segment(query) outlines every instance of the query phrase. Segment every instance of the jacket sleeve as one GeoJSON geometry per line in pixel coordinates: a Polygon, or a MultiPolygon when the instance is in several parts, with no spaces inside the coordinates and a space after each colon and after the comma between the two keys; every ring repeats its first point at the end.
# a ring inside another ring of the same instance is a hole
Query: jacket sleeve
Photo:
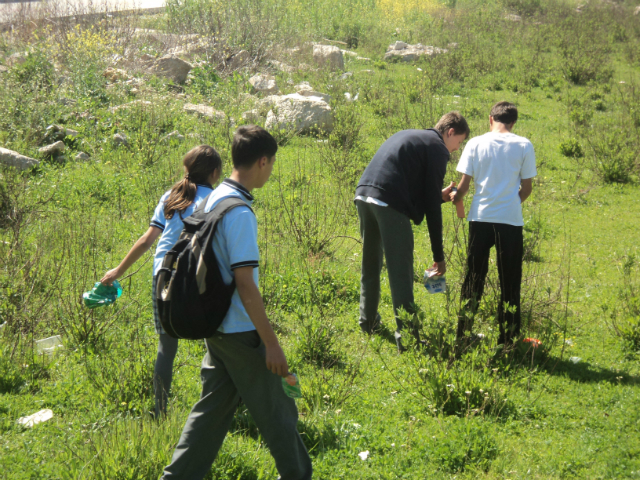
{"type": "Polygon", "coordinates": [[[425,212],[433,256],[434,262],[439,262],[445,260],[443,245],[443,235],[442,212],[441,208],[442,202],[442,191],[444,178],[449,157],[442,152],[434,152],[429,160],[429,168],[427,168],[427,177],[425,180],[425,212]]]}

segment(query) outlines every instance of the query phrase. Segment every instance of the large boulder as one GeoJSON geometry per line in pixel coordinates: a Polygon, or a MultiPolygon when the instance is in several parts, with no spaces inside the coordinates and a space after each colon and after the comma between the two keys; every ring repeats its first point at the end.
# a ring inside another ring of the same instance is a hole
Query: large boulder
{"type": "Polygon", "coordinates": [[[384,58],[385,61],[394,60],[401,60],[407,62],[415,61],[422,56],[435,56],[435,55],[448,52],[447,50],[432,46],[425,46],[421,44],[410,45],[400,41],[396,41],[396,43],[389,46],[384,58]]]}
{"type": "Polygon", "coordinates": [[[213,107],[205,105],[186,103],[183,108],[187,112],[195,114],[209,118],[217,120],[225,120],[226,116],[224,112],[215,110],[213,107]]]}
{"type": "Polygon", "coordinates": [[[182,84],[186,81],[188,74],[192,68],[191,64],[174,55],[168,54],[155,61],[151,68],[151,72],[169,79],[178,84],[182,84]]]}
{"type": "Polygon", "coordinates": [[[25,170],[38,165],[41,163],[37,160],[23,155],[17,152],[7,149],[0,147],[0,163],[16,168],[20,170],[25,170]]]}
{"type": "Polygon", "coordinates": [[[261,75],[257,74],[250,78],[249,82],[252,86],[254,91],[256,92],[268,94],[273,94],[278,92],[278,87],[274,76],[268,75],[261,75]]]}
{"type": "Polygon", "coordinates": [[[344,60],[342,51],[337,46],[323,45],[313,45],[313,57],[315,62],[321,67],[328,66],[332,71],[344,69],[344,60]]]}
{"type": "Polygon", "coordinates": [[[280,128],[289,129],[293,129],[301,133],[305,133],[316,130],[321,130],[325,132],[330,132],[333,128],[333,119],[330,106],[322,98],[315,96],[304,96],[297,93],[293,94],[269,98],[272,102],[272,108],[267,115],[265,127],[268,129],[280,128]]]}

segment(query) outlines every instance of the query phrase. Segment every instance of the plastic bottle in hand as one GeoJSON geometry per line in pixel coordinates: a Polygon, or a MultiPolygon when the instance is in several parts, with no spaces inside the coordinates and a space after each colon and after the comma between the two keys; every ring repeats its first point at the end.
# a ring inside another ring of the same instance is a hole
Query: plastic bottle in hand
{"type": "Polygon", "coordinates": [[[300,384],[296,375],[297,374],[289,373],[287,376],[282,378],[282,384],[286,395],[292,398],[299,398],[302,396],[301,393],[300,384]]]}
{"type": "MultiPolygon", "coordinates": [[[[462,199],[461,199],[453,204],[456,206],[456,210],[458,218],[465,218],[465,214],[464,203],[462,199]]],[[[453,186],[451,192],[456,193],[458,188],[454,187],[453,186]]]]}

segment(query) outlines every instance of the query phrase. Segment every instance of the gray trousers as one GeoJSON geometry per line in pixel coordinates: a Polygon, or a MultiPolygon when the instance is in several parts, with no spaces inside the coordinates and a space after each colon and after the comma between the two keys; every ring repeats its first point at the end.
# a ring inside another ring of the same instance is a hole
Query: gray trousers
{"type": "Polygon", "coordinates": [[[380,298],[380,277],[383,264],[383,253],[386,260],[387,269],[397,329],[395,335],[399,348],[401,335],[404,326],[398,315],[400,307],[411,314],[415,313],[413,289],[413,259],[414,241],[410,218],[389,207],[383,207],[357,200],[355,202],[358,212],[360,224],[360,231],[363,244],[361,278],[360,315],[360,325],[363,331],[370,333],[375,329],[380,320],[378,309],[380,298]]]}
{"type": "Polygon", "coordinates": [[[311,461],[297,429],[298,414],[295,402],[284,393],[280,377],[272,373],[266,368],[265,347],[256,331],[231,334],[218,334],[206,340],[207,352],[202,362],[201,375],[203,388],[200,400],[195,404],[188,418],[170,464],[164,471],[163,479],[200,480],[209,472],[232,422],[233,417],[241,399],[249,410],[276,463],[276,467],[283,480],[311,480],[312,470],[311,461]]]}

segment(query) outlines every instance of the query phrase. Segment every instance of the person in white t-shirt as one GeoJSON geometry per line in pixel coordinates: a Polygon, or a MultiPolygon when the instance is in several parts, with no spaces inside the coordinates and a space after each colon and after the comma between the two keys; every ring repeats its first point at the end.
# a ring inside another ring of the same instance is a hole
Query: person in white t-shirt
{"type": "Polygon", "coordinates": [[[508,102],[500,102],[493,106],[489,117],[490,131],[469,141],[461,156],[457,169],[462,175],[457,191],[451,194],[452,202],[457,203],[466,195],[473,178],[475,190],[468,217],[469,225],[469,237],[467,269],[461,295],[464,306],[459,316],[457,335],[459,342],[463,343],[466,335],[471,335],[473,317],[483,293],[489,263],[490,249],[495,245],[497,254],[497,264],[501,293],[498,309],[498,321],[500,329],[499,344],[510,345],[520,333],[521,321],[520,302],[523,250],[523,220],[521,204],[528,198],[532,191],[532,178],[537,175],[533,145],[529,140],[512,133],[518,115],[516,106],[508,102]]]}

